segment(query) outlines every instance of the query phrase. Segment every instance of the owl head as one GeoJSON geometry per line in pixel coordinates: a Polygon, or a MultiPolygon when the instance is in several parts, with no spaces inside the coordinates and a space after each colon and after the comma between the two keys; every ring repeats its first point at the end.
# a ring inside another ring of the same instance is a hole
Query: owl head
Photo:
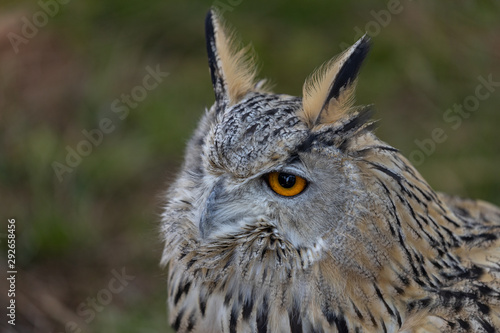
{"type": "Polygon", "coordinates": [[[498,273],[498,248],[494,244],[490,252],[484,251],[484,246],[497,239],[499,210],[480,202],[454,200],[435,192],[396,149],[379,140],[374,134],[369,107],[354,106],[354,90],[358,71],[369,49],[369,39],[365,36],[334,60],[328,61],[305,81],[301,97],[273,93],[257,80],[255,67],[246,49],[237,49],[233,36],[221,24],[216,13],[210,11],[206,19],[207,50],[215,103],[205,114],[187,148],[184,166],[169,191],[163,215],[162,231],[166,244],[162,259],[164,264],[169,263],[169,313],[173,328],[182,332],[277,332],[328,331],[349,332],[455,331],[459,328],[477,330],[480,324],[488,332],[495,330],[486,318],[493,310],[487,306],[493,289],[480,283],[479,277],[499,288],[494,275],[483,275],[487,266],[498,273]],[[477,327],[464,321],[476,317],[477,327]]]}
{"type": "Polygon", "coordinates": [[[370,184],[390,174],[380,157],[394,153],[395,149],[377,139],[373,133],[370,108],[354,106],[354,92],[358,71],[370,48],[369,38],[365,36],[338,57],[327,62],[305,80],[302,97],[271,93],[265,86],[265,82],[257,80],[255,66],[247,48],[238,48],[232,34],[222,25],[216,12],[210,11],[206,18],[206,38],[210,73],[216,102],[205,114],[187,148],[184,166],[176,182],[171,186],[163,219],[167,245],[163,258],[165,264],[181,249],[196,249],[198,254],[216,250],[227,259],[233,252],[254,246],[256,240],[271,242],[276,239],[284,249],[300,250],[308,258],[320,256],[325,247],[341,261],[348,261],[361,242],[367,253],[375,253],[368,238],[369,219],[376,213],[378,194],[368,190],[370,184]],[[374,170],[382,175],[370,178],[374,170]]]}
{"type": "Polygon", "coordinates": [[[202,144],[201,161],[206,188],[196,223],[202,239],[210,239],[227,236],[260,223],[270,224],[286,239],[295,246],[310,246],[320,241],[323,234],[343,224],[344,217],[352,210],[353,197],[359,196],[360,189],[349,145],[370,128],[368,109],[353,107],[353,92],[358,71],[369,49],[369,39],[364,37],[342,55],[324,65],[305,82],[302,97],[274,94],[265,89],[265,82],[255,80],[255,67],[247,49],[235,50],[235,43],[232,37],[222,25],[214,12],[210,12],[206,19],[206,31],[207,47],[211,77],[215,95],[215,103],[208,115],[209,125],[202,144]]]}

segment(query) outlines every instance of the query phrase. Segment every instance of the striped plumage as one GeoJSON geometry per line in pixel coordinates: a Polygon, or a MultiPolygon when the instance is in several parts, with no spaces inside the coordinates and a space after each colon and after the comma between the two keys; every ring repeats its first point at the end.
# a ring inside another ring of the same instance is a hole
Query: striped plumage
{"type": "Polygon", "coordinates": [[[209,61],[216,98],[214,106],[206,112],[188,146],[183,169],[169,190],[163,216],[162,233],[166,244],[162,261],[169,269],[169,321],[178,332],[500,332],[500,208],[484,202],[462,199],[435,192],[398,150],[381,141],[373,133],[369,107],[353,107],[353,93],[357,72],[369,48],[369,41],[365,36],[335,61],[328,63],[305,83],[303,98],[273,94],[256,81],[250,57],[233,49],[214,12],[209,12],[206,23],[209,61]],[[276,172],[287,187],[300,177],[308,183],[299,194],[287,197],[276,192],[269,179],[276,172]]]}

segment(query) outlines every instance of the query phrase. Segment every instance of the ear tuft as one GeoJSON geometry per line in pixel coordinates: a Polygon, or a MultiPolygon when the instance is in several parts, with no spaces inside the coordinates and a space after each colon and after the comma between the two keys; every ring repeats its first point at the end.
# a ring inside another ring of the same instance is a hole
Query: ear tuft
{"type": "Polygon", "coordinates": [[[352,108],[354,101],[354,95],[356,78],[362,63],[368,53],[370,46],[370,39],[366,34],[352,46],[338,57],[331,60],[322,66],[311,75],[306,81],[303,87],[303,108],[299,115],[311,128],[324,124],[336,122],[349,112],[352,108]]]}
{"type": "Polygon", "coordinates": [[[205,23],[207,50],[212,82],[216,99],[216,103],[220,105],[229,105],[237,103],[241,98],[249,92],[255,90],[257,69],[255,65],[254,57],[250,46],[240,48],[234,37],[234,33],[230,32],[222,23],[219,15],[216,10],[212,9],[207,14],[205,23]]]}

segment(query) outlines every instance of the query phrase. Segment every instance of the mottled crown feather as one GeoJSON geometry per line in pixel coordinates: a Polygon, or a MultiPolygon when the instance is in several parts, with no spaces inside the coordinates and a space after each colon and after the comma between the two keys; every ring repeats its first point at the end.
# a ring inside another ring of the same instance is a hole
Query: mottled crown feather
{"type": "MultiPolygon", "coordinates": [[[[339,56],[327,62],[312,74],[304,83],[302,108],[296,115],[312,129],[316,128],[324,124],[331,124],[346,116],[352,109],[354,102],[354,94],[356,79],[359,69],[370,47],[370,38],[365,35],[350,48],[339,56]]],[[[234,34],[222,21],[220,15],[217,10],[213,9],[208,12],[205,23],[206,27],[206,41],[210,72],[216,100],[217,110],[236,104],[248,93],[254,91],[266,91],[262,81],[258,82],[256,77],[257,69],[254,56],[250,46],[239,47],[234,34]]]]}

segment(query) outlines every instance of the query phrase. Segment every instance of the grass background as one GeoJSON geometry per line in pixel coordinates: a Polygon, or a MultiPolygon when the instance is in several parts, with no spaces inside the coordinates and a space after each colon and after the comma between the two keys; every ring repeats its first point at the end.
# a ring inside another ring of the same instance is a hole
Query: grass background
{"type": "MultiPolygon", "coordinates": [[[[443,119],[443,113],[475,92],[480,74],[500,82],[500,3],[496,1],[445,0],[441,1],[296,1],[170,1],[94,0],[72,1],[60,6],[56,13],[16,54],[8,37],[11,32],[22,36],[23,16],[30,21],[42,9],[36,1],[3,0],[0,5],[0,159],[1,267],[6,267],[6,218],[15,218],[17,227],[17,326],[8,327],[2,314],[1,332],[169,332],[166,322],[166,275],[158,266],[162,245],[157,235],[161,193],[178,170],[185,144],[204,109],[213,103],[213,95],[206,60],[203,25],[205,13],[211,5],[226,6],[225,18],[238,32],[245,44],[251,42],[259,57],[261,76],[271,78],[276,92],[300,95],[303,80],[319,65],[340,52],[342,43],[353,44],[357,30],[367,30],[373,37],[373,48],[361,72],[357,95],[359,104],[375,104],[376,118],[381,119],[377,135],[409,156],[417,148],[415,141],[430,138],[434,128],[442,128],[447,137],[418,168],[435,189],[500,203],[500,111],[500,89],[495,90],[455,131],[443,119]],[[111,117],[116,128],[75,168],[59,181],[51,165],[55,161],[65,163],[67,145],[74,149],[84,137],[81,131],[97,129],[100,119],[111,117]],[[111,103],[143,82],[147,66],[169,72],[169,76],[121,121],[111,110],[111,103]],[[114,271],[123,269],[135,278],[87,323],[76,311],[78,306],[107,287],[114,271]],[[400,13],[385,16],[383,25],[374,18],[390,4],[399,4],[400,13]]],[[[6,305],[6,279],[1,279],[0,309],[6,305]]]]}

